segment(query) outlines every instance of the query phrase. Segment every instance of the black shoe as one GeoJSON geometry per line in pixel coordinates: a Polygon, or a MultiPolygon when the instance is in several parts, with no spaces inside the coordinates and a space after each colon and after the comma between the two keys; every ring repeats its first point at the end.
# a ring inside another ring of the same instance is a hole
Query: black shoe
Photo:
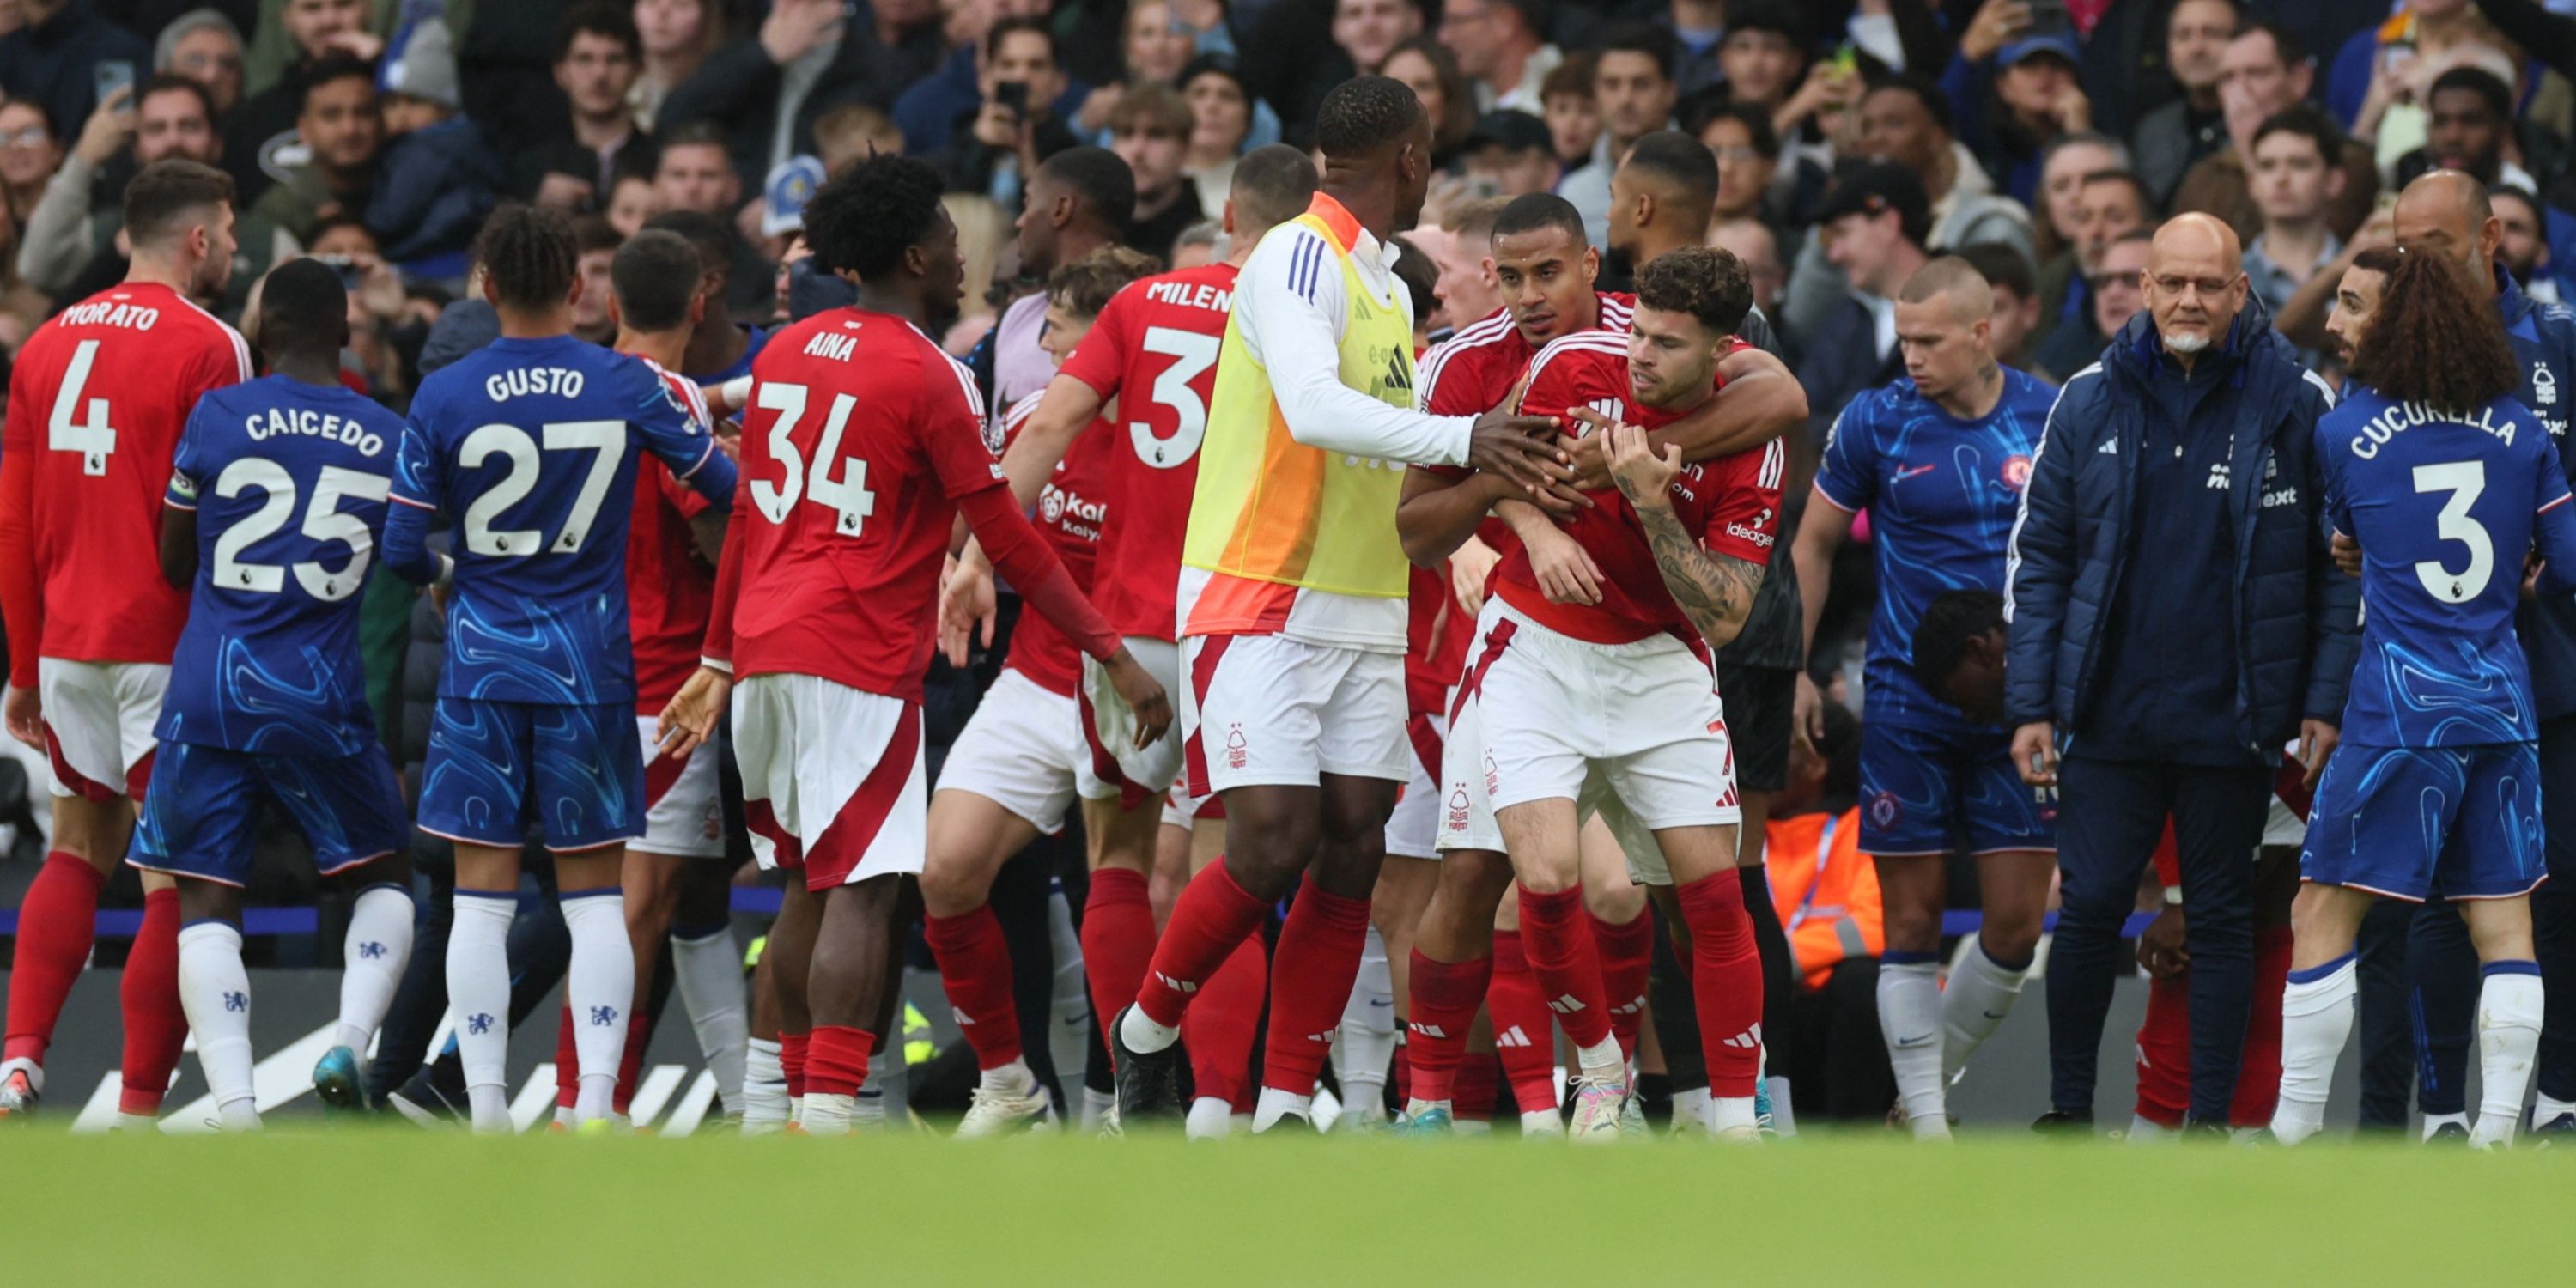
{"type": "Polygon", "coordinates": [[[2232,1129],[2226,1123],[2203,1120],[2188,1120],[2180,1134],[2180,1138],[2184,1143],[2201,1144],[2227,1144],[2234,1140],[2232,1129]]]}
{"type": "Polygon", "coordinates": [[[2466,1126],[2456,1122],[2446,1122],[2436,1129],[2426,1140],[2426,1144],[2448,1144],[2455,1143],[2465,1145],[2470,1139],[2470,1131],[2466,1126]]]}
{"type": "Polygon", "coordinates": [[[2094,1122],[2090,1114],[2078,1114],[2067,1111],[2053,1109],[2043,1115],[2032,1124],[2032,1132],[2047,1136],[2088,1137],[2093,1134],[2094,1122]]]}
{"type": "Polygon", "coordinates": [[[2543,1123],[2535,1123],[2528,1132],[2532,1148],[2551,1148],[2565,1142],[2576,1142],[2576,1114],[2560,1114],[2543,1123]]]}
{"type": "Polygon", "coordinates": [[[468,1120],[467,1099],[462,1086],[461,1062],[454,1067],[454,1089],[444,1085],[448,1080],[440,1076],[444,1066],[453,1062],[452,1053],[419,1070],[399,1087],[386,1095],[385,1106],[415,1124],[428,1129],[452,1125],[468,1120]]]}
{"type": "Polygon", "coordinates": [[[1140,1121],[1181,1118],[1185,1108],[1181,1079],[1183,1069],[1182,1050],[1178,1041],[1158,1052],[1135,1052],[1123,1039],[1123,1020],[1135,1007],[1131,1002],[1109,1026],[1110,1047],[1114,1060],[1117,1109],[1121,1129],[1140,1121]]]}

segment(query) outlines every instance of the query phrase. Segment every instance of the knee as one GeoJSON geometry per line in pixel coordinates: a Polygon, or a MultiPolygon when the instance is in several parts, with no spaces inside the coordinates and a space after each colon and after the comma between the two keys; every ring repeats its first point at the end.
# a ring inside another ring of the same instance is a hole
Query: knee
{"type": "Polygon", "coordinates": [[[978,878],[968,863],[933,861],[927,863],[919,879],[919,886],[926,911],[934,917],[956,917],[971,911],[986,900],[988,884],[978,878]]]}
{"type": "Polygon", "coordinates": [[[1941,916],[1938,908],[1901,907],[1891,904],[1884,908],[1882,916],[1885,947],[1888,951],[1914,953],[1930,953],[1939,950],[1941,916]]]}
{"type": "Polygon", "coordinates": [[[2042,918],[2037,910],[2010,909],[2006,910],[1988,910],[1984,915],[1979,937],[1983,949],[1989,957],[1999,963],[2029,962],[2034,954],[2042,928],[2042,918]]]}
{"type": "Polygon", "coordinates": [[[1646,898],[1644,888],[1624,883],[1588,883],[1584,888],[1584,902],[1588,915],[1609,925],[1625,926],[1643,911],[1646,898]]]}
{"type": "Polygon", "coordinates": [[[1531,893],[1542,895],[1555,895],[1580,887],[1579,866],[1575,864],[1531,863],[1522,866],[1518,879],[1521,887],[1531,893]]]}

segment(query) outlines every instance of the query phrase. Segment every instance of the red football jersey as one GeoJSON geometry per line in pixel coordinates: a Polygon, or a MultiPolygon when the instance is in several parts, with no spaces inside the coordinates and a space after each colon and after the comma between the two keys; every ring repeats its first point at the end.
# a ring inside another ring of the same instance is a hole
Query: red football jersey
{"type": "MultiPolygon", "coordinates": [[[[647,454],[639,464],[627,556],[627,583],[638,709],[655,713],[673,697],[698,666],[712,602],[716,572],[698,552],[690,522],[710,509],[711,503],[673,475],[660,460],[647,454]]],[[[642,357],[705,429],[712,433],[712,419],[696,384],[642,357]]]]}
{"type": "Polygon", "coordinates": [[[905,318],[844,307],[821,313],[775,333],[756,361],[743,435],[734,537],[743,547],[731,618],[733,664],[737,674],[806,673],[868,692],[917,701],[933,647],[940,571],[960,497],[1007,484],[984,439],[982,401],[968,373],[905,318]]]}
{"type": "Polygon", "coordinates": [[[252,377],[251,355],[241,335],[175,290],[153,283],[126,283],[66,309],[36,330],[17,353],[0,447],[0,605],[6,611],[13,683],[34,685],[39,655],[70,660],[168,663],[184,623],[189,595],[166,584],[157,571],[162,496],[172,474],[174,452],[188,417],[202,394],[252,377]]]}
{"type": "Polygon", "coordinates": [[[1100,537],[1099,557],[1105,573],[1091,592],[1094,602],[1119,634],[1173,640],[1176,633],[1176,591],[1216,363],[1239,270],[1220,263],[1141,279],[1113,296],[1061,370],[1117,405],[1109,431],[1086,429],[1084,437],[1112,437],[1121,449],[1108,454],[1103,494],[1119,496],[1119,514],[1100,537]]]}
{"type": "Polygon", "coordinates": [[[1405,678],[1409,715],[1446,711],[1448,690],[1459,681],[1474,634],[1475,618],[1464,610],[1455,597],[1447,564],[1437,569],[1410,568],[1408,604],[1409,614],[1405,678]]]}
{"type": "MultiPolygon", "coordinates": [[[[1449,339],[1434,347],[1421,364],[1420,397],[1423,410],[1429,414],[1479,416],[1509,402],[1536,351],[1524,337],[1506,308],[1458,330],[1449,339]]],[[[1595,330],[1624,336],[1630,327],[1634,298],[1631,294],[1597,292],[1598,310],[1595,330]]],[[[1480,524],[1476,535],[1499,554],[1508,555],[1519,544],[1507,525],[1490,516],[1480,524]]],[[[1471,472],[1463,467],[1433,467],[1433,473],[1461,480],[1471,472]]]]}
{"type": "MultiPolygon", "coordinates": [[[[1639,517],[1616,488],[1590,493],[1596,504],[1565,521],[1565,530],[1581,544],[1603,574],[1602,601],[1596,605],[1554,604],[1544,599],[1525,547],[1508,552],[1497,571],[1498,591],[1508,603],[1561,633],[1597,643],[1625,643],[1668,632],[1695,641],[1698,633],[1665,588],[1639,517]]],[[[1786,456],[1777,440],[1755,449],[1684,467],[1669,491],[1679,520],[1710,552],[1765,566],[1778,537],[1780,497],[1786,456]]],[[[1533,361],[1519,408],[1530,415],[1564,415],[1569,408],[1591,407],[1621,422],[1654,430],[1680,417],[1633,401],[1624,336],[1587,332],[1551,342],[1533,361]]]]}
{"type": "MultiPolygon", "coordinates": [[[[1109,520],[1110,478],[1125,447],[1106,422],[1096,420],[1079,434],[1040,494],[1033,521],[1078,587],[1092,594],[1096,556],[1109,520]]],[[[1020,613],[1004,666],[1017,670],[1052,693],[1073,696],[1081,674],[1081,651],[1071,638],[1041,613],[1030,609],[1020,613]]],[[[1015,438],[1043,396],[1042,389],[1014,403],[1004,417],[1004,447],[1015,438]]],[[[1123,520],[1129,511],[1122,504],[1118,517],[1123,520]]]]}

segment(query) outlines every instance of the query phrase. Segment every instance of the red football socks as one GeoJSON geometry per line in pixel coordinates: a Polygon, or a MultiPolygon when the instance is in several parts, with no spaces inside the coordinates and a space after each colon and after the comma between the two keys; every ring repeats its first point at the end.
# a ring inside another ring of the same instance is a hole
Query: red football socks
{"type": "Polygon", "coordinates": [[[811,1034],[791,1032],[782,1028],[779,1036],[781,1069],[791,1099],[804,1096],[807,1091],[807,1063],[811,1034]]]}
{"type": "Polygon", "coordinates": [[[1586,920],[1579,888],[1541,894],[1522,887],[1518,894],[1522,944],[1546,1003],[1577,1048],[1594,1047],[1612,1035],[1599,960],[1586,920]]]}
{"type": "Polygon", "coordinates": [[[568,1001],[560,1010],[555,1059],[558,1107],[565,1110],[574,1110],[578,1103],[578,1054],[574,1036],[570,1006],[568,1001]]]}
{"type": "Polygon", "coordinates": [[[1457,1069],[1453,1098],[1453,1117],[1456,1121],[1489,1122],[1498,1098],[1499,1069],[1493,1052],[1477,1052],[1466,1055],[1457,1069]]]}
{"type": "Polygon", "coordinates": [[[178,990],[178,897],[176,889],[162,889],[146,894],[144,916],[123,974],[121,992],[124,1038],[120,1108],[121,1113],[156,1114],[180,1059],[188,1029],[178,990]]]}
{"type": "MultiPolygon", "coordinates": [[[[1522,1110],[1532,1112],[1556,1104],[1554,1077],[1556,1046],[1553,1018],[1525,954],[1525,933],[1499,931],[1495,933],[1492,975],[1487,996],[1497,1055],[1522,1110]]],[[[1461,1095],[1467,1066],[1461,1066],[1461,1095]]],[[[1469,1066],[1482,1057],[1467,1056],[1469,1066]]]]}
{"type": "Polygon", "coordinates": [[[969,1044],[976,1053],[979,1069],[998,1069],[1022,1058],[1023,1050],[1013,993],[1012,964],[999,922],[987,903],[955,917],[928,916],[925,920],[925,938],[936,960],[943,988],[969,1044]]]}
{"type": "MultiPolygon", "coordinates": [[[[1149,963],[1157,954],[1157,940],[1145,876],[1124,868],[1105,867],[1092,872],[1079,936],[1093,1005],[1102,1025],[1113,1023],[1124,1006],[1139,999],[1149,963]]],[[[1224,949],[1206,960],[1204,970],[1211,973],[1224,959],[1224,949]]],[[[1181,915],[1176,907],[1172,922],[1178,927],[1181,915]]],[[[1205,975],[1190,975],[1189,980],[1203,980],[1205,975]]],[[[1178,1006],[1172,1011],[1177,1024],[1178,1006]]]]}
{"type": "Polygon", "coordinates": [[[1484,1005],[1495,962],[1490,955],[1451,964],[1430,959],[1417,948],[1410,953],[1409,1030],[1405,1050],[1411,1081],[1409,1097],[1426,1101],[1454,1100],[1454,1088],[1475,1014],[1484,1005]]]}
{"type": "Polygon", "coordinates": [[[1613,924],[1588,915],[1599,964],[1601,981],[1609,1009],[1611,1027],[1624,1057],[1634,1059],[1638,1036],[1646,1011],[1646,997],[1653,936],[1652,914],[1643,909],[1626,924],[1613,924]]]}
{"type": "Polygon", "coordinates": [[[1203,987],[1182,1022],[1183,1040],[1190,1054],[1196,1097],[1226,1099],[1238,1113],[1252,1112],[1255,1085],[1250,1062],[1267,995],[1269,968],[1265,945],[1260,935],[1247,935],[1203,987]]]}
{"type": "MultiPolygon", "coordinates": [[[[2188,986],[2186,977],[2152,978],[2146,1012],[2136,1037],[2136,1116],[2159,1126],[2178,1131],[2184,1124],[2188,1110],[2190,1080],[2188,986]]],[[[2277,1067],[2274,1076],[2277,1091],[2277,1067]]]]}
{"type": "Polygon", "coordinates": [[[804,1077],[807,1093],[813,1095],[855,1095],[864,1083],[876,1036],[866,1031],[848,1026],[817,1025],[811,1030],[804,1054],[804,1077]]]}
{"type": "Polygon", "coordinates": [[[1310,882],[1297,893],[1278,942],[1261,1086],[1303,1096],[1313,1092],[1356,981],[1369,927],[1370,900],[1332,895],[1310,882]]]}
{"type": "MultiPolygon", "coordinates": [[[[1167,1027],[1178,1027],[1192,997],[1243,940],[1259,928],[1271,905],[1244,891],[1221,858],[1198,873],[1180,894],[1161,939],[1152,949],[1149,969],[1139,972],[1140,983],[1132,998],[1147,1019],[1167,1027]]],[[[1102,979],[1100,965],[1091,964],[1096,1009],[1103,1025],[1114,1023],[1125,1001],[1102,979]]],[[[1094,874],[1090,907],[1097,907],[1101,896],[1100,879],[1117,869],[1106,869],[1094,874]]],[[[1123,873],[1134,886],[1139,909],[1144,911],[1143,878],[1135,873],[1123,873]]],[[[1091,929],[1086,925],[1084,937],[1087,964],[1091,962],[1091,929]]],[[[1355,976],[1357,952],[1354,948],[1351,969],[1355,976]]],[[[1332,1014],[1338,1017],[1341,1000],[1332,1014]]]]}
{"type": "Polygon", "coordinates": [[[1763,984],[1757,946],[1745,904],[1743,881],[1735,870],[1721,871],[1681,887],[1677,893],[1693,942],[1692,984],[1713,1097],[1727,1098],[1754,1097],[1760,1072],[1763,984]]]}
{"type": "Polygon", "coordinates": [[[106,879],[85,860],[57,850],[48,855],[20,904],[15,957],[8,993],[5,1046],[0,1046],[0,1059],[42,1060],[49,1045],[64,1001],[92,951],[98,897],[106,879]]]}

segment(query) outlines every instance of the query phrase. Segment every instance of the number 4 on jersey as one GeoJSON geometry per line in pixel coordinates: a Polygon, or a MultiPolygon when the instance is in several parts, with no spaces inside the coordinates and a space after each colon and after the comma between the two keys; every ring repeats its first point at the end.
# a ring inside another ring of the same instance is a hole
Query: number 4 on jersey
{"type": "Polygon", "coordinates": [[[97,339],[79,341],[64,374],[48,418],[48,447],[52,450],[83,453],[83,474],[103,477],[118,437],[110,422],[109,402],[105,397],[83,398],[100,343],[97,339]]]}

